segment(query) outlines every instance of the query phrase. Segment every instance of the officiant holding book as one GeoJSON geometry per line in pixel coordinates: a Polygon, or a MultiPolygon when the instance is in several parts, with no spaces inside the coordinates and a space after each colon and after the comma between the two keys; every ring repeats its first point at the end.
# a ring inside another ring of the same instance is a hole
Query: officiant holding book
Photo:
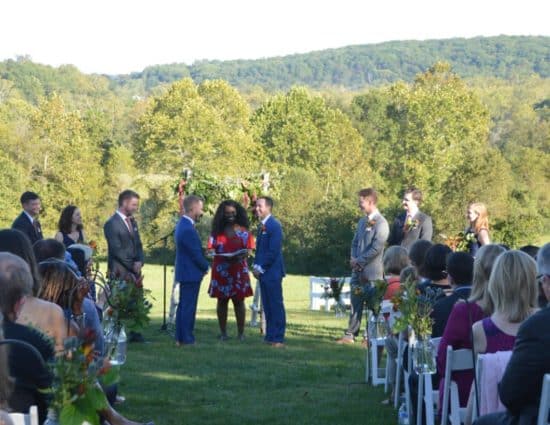
{"type": "Polygon", "coordinates": [[[212,298],[217,298],[217,314],[220,330],[220,340],[224,341],[228,339],[227,328],[228,305],[230,299],[234,307],[237,324],[238,336],[240,340],[244,340],[244,333],[246,310],[244,299],[253,294],[251,285],[247,260],[250,251],[254,249],[254,239],[249,230],[249,222],[246,210],[238,202],[231,200],[226,200],[219,205],[212,222],[212,231],[208,244],[208,254],[213,257],[211,281],[208,292],[212,298]]]}

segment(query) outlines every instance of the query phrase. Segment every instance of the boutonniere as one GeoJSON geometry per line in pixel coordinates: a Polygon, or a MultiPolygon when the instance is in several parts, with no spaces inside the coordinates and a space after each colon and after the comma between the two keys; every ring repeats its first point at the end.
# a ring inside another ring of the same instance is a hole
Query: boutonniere
{"type": "Polygon", "coordinates": [[[371,231],[374,226],[375,226],[376,222],[376,220],[375,219],[371,219],[370,221],[369,219],[367,226],[366,231],[371,231]]]}
{"type": "Polygon", "coordinates": [[[266,234],[267,233],[267,229],[264,223],[261,228],[261,232],[262,234],[266,234]]]}
{"type": "Polygon", "coordinates": [[[419,220],[415,219],[414,220],[410,217],[409,216],[405,222],[404,228],[405,232],[409,232],[418,228],[419,224],[419,220]]]}

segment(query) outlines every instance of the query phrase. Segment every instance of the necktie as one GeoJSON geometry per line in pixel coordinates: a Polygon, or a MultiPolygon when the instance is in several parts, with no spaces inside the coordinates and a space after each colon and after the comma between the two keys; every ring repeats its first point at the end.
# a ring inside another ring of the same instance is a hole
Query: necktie
{"type": "Polygon", "coordinates": [[[133,225],[132,221],[130,217],[126,217],[125,219],[128,229],[131,234],[133,234],[134,228],[133,230],[133,225]]]}
{"type": "Polygon", "coordinates": [[[41,234],[41,225],[38,219],[34,219],[33,221],[33,225],[37,234],[41,234]]]}

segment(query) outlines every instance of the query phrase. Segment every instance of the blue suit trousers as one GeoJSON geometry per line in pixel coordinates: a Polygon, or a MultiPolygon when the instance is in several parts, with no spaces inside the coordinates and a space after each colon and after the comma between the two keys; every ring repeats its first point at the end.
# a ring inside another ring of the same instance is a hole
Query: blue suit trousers
{"type": "Polygon", "coordinates": [[[179,302],[176,313],[176,341],[185,344],[192,344],[195,342],[194,331],[195,322],[198,298],[201,282],[180,282],[179,302]]]}
{"type": "Polygon", "coordinates": [[[260,284],[262,304],[266,321],[266,331],[264,341],[271,343],[280,343],[284,342],[286,323],[286,318],[285,309],[283,301],[282,284],[282,278],[276,279],[266,279],[260,276],[260,284]]]}

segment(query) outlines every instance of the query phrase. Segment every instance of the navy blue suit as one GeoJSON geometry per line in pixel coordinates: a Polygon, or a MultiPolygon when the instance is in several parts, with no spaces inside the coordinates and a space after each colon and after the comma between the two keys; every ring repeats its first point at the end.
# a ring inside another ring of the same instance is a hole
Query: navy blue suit
{"type": "Polygon", "coordinates": [[[176,315],[176,340],[181,343],[188,344],[195,343],[194,332],[195,318],[199,291],[201,282],[209,267],[209,265],[203,254],[201,241],[199,235],[191,221],[187,217],[182,217],[178,222],[175,233],[176,252],[175,275],[175,280],[180,284],[180,297],[176,315]]]}
{"type": "Polygon", "coordinates": [[[285,275],[285,270],[282,252],[283,233],[281,225],[275,218],[271,216],[264,225],[260,225],[257,236],[255,266],[259,266],[263,271],[260,276],[261,298],[266,321],[266,328],[265,341],[272,343],[280,343],[284,342],[286,320],[282,289],[282,280],[285,275]]]}

